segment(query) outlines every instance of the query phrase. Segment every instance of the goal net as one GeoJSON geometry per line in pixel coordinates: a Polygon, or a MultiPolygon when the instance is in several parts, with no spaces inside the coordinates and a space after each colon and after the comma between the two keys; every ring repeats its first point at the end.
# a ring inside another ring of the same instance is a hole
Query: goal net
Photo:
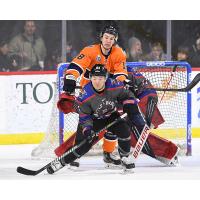
{"type": "MultiPolygon", "coordinates": [[[[158,107],[165,121],[158,129],[154,129],[152,132],[168,139],[172,140],[180,146],[183,154],[191,155],[191,92],[165,92],[161,91],[157,93],[159,98],[158,103],[158,107]]],[[[63,75],[69,64],[61,64],[58,70],[58,79],[55,85],[54,100],[52,106],[51,116],[45,136],[42,142],[32,152],[32,156],[40,158],[55,157],[54,149],[60,145],[76,131],[78,124],[78,113],[72,113],[65,115],[57,110],[57,103],[59,95],[62,91],[63,83],[63,75]]],[[[134,69],[143,75],[157,88],[183,88],[188,85],[191,72],[191,66],[186,62],[176,62],[170,61],[162,62],[133,62],[127,63],[127,69],[130,73],[134,69]]],[[[90,155],[96,155],[97,153],[102,152],[101,141],[90,151],[90,155]]],[[[76,96],[80,93],[76,90],[76,96]]]]}

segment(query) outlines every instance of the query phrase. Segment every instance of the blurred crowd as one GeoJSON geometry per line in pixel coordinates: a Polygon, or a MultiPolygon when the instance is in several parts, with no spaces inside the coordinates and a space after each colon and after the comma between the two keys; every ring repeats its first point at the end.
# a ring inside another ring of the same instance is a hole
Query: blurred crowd
{"type": "MultiPolygon", "coordinates": [[[[61,43],[62,39],[56,39],[57,35],[56,30],[58,27],[53,27],[49,33],[43,34],[38,30],[37,21],[27,20],[28,21],[23,21],[21,30],[14,35],[10,34],[13,37],[6,38],[5,34],[1,34],[4,29],[0,26],[0,67],[0,71],[6,72],[13,71],[26,71],[49,70],[56,70],[59,63],[64,62],[69,62],[77,55],[81,48],[95,42],[96,37],[98,33],[98,30],[91,30],[87,33],[91,39],[83,42],[84,34],[77,38],[76,37],[70,40],[67,40],[65,49],[66,55],[64,59],[62,59],[61,52],[62,47],[61,43]],[[49,40],[45,39],[51,32],[53,36],[49,40]],[[81,45],[77,48],[76,44],[80,41],[81,45]]],[[[127,61],[133,62],[138,61],[163,61],[167,60],[166,50],[166,44],[165,40],[155,38],[151,40],[147,40],[146,38],[138,36],[137,31],[130,29],[132,28],[128,28],[130,35],[129,33],[126,38],[123,33],[124,30],[120,30],[122,38],[118,44],[126,51],[127,57],[127,61]]],[[[177,47],[173,49],[171,60],[188,61],[192,67],[200,67],[200,36],[197,34],[190,43],[179,43],[177,47]]],[[[90,22],[97,26],[102,24],[103,22],[96,21],[90,22]]],[[[76,21],[73,23],[78,23],[73,27],[78,27],[81,23],[81,21],[76,21]]],[[[78,30],[69,28],[71,31],[73,36],[73,30],[76,34],[78,30]]],[[[148,33],[149,28],[146,28],[148,33]]],[[[119,29],[122,28],[118,25],[119,29]]],[[[87,30],[91,28],[87,27],[87,30]]]]}
{"type": "MultiPolygon", "coordinates": [[[[150,44],[150,50],[148,53],[144,53],[142,46],[142,41],[141,41],[137,38],[133,36],[129,40],[128,44],[129,44],[128,48],[126,52],[127,52],[128,61],[154,61],[165,61],[167,60],[167,56],[165,52],[164,51],[162,44],[159,42],[157,42],[150,44]]],[[[192,46],[192,48],[183,45],[178,47],[174,55],[171,59],[171,60],[178,61],[186,61],[190,63],[192,67],[200,67],[200,36],[192,46]]]]}
{"type": "MultiPolygon", "coordinates": [[[[0,71],[6,72],[13,71],[31,71],[52,70],[56,70],[58,65],[58,64],[62,62],[61,55],[61,47],[53,48],[53,50],[48,53],[44,40],[38,33],[37,28],[36,22],[32,20],[28,20],[23,22],[23,30],[8,40],[4,40],[3,38],[0,38],[0,71]]],[[[65,61],[69,62],[77,55],[77,51],[73,49],[71,42],[67,42],[66,47],[66,56],[65,61]]]]}

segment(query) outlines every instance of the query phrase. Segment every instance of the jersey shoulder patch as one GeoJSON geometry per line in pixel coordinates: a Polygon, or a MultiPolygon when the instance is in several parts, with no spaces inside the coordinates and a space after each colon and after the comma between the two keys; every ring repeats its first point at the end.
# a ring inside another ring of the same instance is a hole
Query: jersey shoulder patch
{"type": "Polygon", "coordinates": [[[93,89],[91,88],[93,88],[91,82],[89,83],[84,86],[77,99],[78,101],[82,102],[93,96],[95,94],[93,89]]]}
{"type": "Polygon", "coordinates": [[[109,78],[106,82],[106,87],[107,89],[116,88],[120,88],[124,86],[124,84],[116,79],[113,79],[109,78]]]}

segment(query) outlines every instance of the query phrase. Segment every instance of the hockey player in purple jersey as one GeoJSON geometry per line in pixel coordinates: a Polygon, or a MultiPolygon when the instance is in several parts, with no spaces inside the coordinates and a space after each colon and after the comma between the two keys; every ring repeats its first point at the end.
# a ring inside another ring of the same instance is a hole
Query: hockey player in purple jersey
{"type": "MultiPolygon", "coordinates": [[[[79,124],[74,145],[78,144],[85,139],[87,139],[87,143],[85,144],[72,155],[64,158],[66,164],[70,163],[79,158],[89,151],[93,144],[96,139],[96,132],[97,132],[120,116],[119,112],[117,110],[117,106],[119,103],[123,105],[123,111],[128,114],[129,121],[138,127],[138,131],[142,131],[145,125],[145,121],[142,116],[140,112],[137,104],[138,102],[134,95],[131,91],[124,88],[124,84],[115,80],[107,78],[108,76],[107,71],[104,66],[100,64],[96,64],[92,69],[90,75],[90,82],[84,87],[81,95],[77,99],[79,106],[79,124]]],[[[107,129],[107,138],[118,137],[118,151],[121,158],[120,163],[126,169],[131,169],[135,167],[132,156],[130,151],[131,147],[131,131],[126,121],[122,120],[121,121],[107,129]]],[[[53,168],[49,167],[48,170],[49,173],[54,173],[53,168]]]]}

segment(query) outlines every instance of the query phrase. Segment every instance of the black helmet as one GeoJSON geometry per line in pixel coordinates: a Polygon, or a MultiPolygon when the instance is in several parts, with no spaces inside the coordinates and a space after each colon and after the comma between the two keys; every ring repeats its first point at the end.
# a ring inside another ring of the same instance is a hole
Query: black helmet
{"type": "Polygon", "coordinates": [[[107,26],[105,26],[102,30],[100,34],[100,38],[104,36],[103,35],[104,33],[108,33],[114,35],[115,37],[115,41],[117,41],[118,37],[118,32],[116,28],[111,25],[107,26]]]}
{"type": "Polygon", "coordinates": [[[95,64],[92,69],[90,73],[90,78],[93,76],[105,76],[107,79],[108,75],[106,68],[103,66],[105,65],[99,64],[95,64]]]}

